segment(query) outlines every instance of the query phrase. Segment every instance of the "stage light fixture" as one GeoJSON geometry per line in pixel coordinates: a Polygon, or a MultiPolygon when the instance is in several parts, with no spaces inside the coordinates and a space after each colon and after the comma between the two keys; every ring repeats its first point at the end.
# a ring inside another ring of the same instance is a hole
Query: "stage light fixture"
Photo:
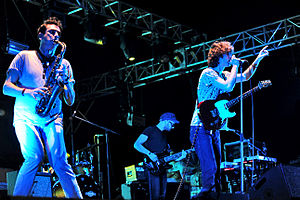
{"type": "Polygon", "coordinates": [[[101,39],[97,39],[91,38],[90,39],[88,35],[84,35],[84,40],[90,43],[91,43],[102,46],[106,44],[106,38],[104,37],[101,39]]]}
{"type": "Polygon", "coordinates": [[[104,20],[101,20],[100,16],[94,15],[89,13],[85,20],[83,22],[85,30],[84,35],[84,40],[90,43],[102,46],[106,44],[107,40],[107,39],[104,34],[104,29],[102,23],[100,23],[104,20]]]}
{"type": "Polygon", "coordinates": [[[130,61],[134,61],[135,59],[136,58],[132,56],[127,59],[130,61]]]}
{"type": "Polygon", "coordinates": [[[24,44],[14,40],[10,39],[8,39],[6,48],[6,52],[11,55],[17,55],[20,51],[24,50],[28,50],[29,49],[29,45],[24,44]]]}
{"type": "Polygon", "coordinates": [[[132,62],[137,58],[132,54],[131,55],[129,51],[128,48],[121,48],[126,59],[132,62]]]}
{"type": "Polygon", "coordinates": [[[135,48],[135,42],[128,37],[130,36],[126,36],[125,33],[120,33],[120,47],[123,52],[124,55],[126,59],[132,62],[136,60],[135,50],[136,46],[135,48]]]}
{"type": "Polygon", "coordinates": [[[184,49],[178,49],[173,52],[173,57],[171,61],[170,59],[169,67],[170,65],[170,70],[172,70],[176,68],[181,68],[185,67],[185,58],[184,49]]]}
{"type": "Polygon", "coordinates": [[[161,64],[165,64],[169,63],[169,59],[170,60],[168,55],[165,54],[163,55],[160,57],[159,56],[159,61],[161,64]]]}

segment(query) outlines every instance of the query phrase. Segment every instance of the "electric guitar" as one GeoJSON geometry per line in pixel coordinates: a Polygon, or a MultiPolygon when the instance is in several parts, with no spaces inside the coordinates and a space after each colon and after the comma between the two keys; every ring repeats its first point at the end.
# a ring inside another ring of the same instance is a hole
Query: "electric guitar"
{"type": "MultiPolygon", "coordinates": [[[[198,104],[199,112],[199,116],[205,128],[209,130],[216,130],[220,129],[224,126],[226,119],[234,117],[236,114],[235,112],[231,112],[230,113],[229,108],[236,104],[240,102],[240,96],[239,96],[229,101],[227,100],[207,100],[203,101],[198,104]]],[[[242,96],[243,99],[250,96],[251,94],[269,86],[273,84],[271,82],[270,80],[266,80],[264,81],[260,81],[258,85],[252,89],[244,93],[242,96]]]]}
{"type": "MultiPolygon", "coordinates": [[[[152,174],[157,175],[161,173],[166,169],[168,169],[172,168],[172,165],[167,164],[172,161],[174,161],[182,156],[182,152],[179,152],[175,154],[169,156],[161,157],[158,155],[159,158],[158,161],[154,162],[149,158],[147,157],[145,158],[144,165],[152,174]]],[[[189,149],[184,151],[188,154],[193,151],[195,150],[193,149],[189,149]]]]}

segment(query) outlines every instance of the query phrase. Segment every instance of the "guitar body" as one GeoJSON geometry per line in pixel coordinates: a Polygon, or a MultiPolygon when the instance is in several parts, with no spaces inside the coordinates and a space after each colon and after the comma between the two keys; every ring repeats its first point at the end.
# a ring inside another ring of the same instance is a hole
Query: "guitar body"
{"type": "Polygon", "coordinates": [[[144,158],[146,159],[144,163],[144,166],[149,170],[151,174],[156,175],[157,175],[161,174],[165,172],[165,170],[172,168],[172,165],[168,165],[170,164],[164,162],[163,159],[160,159],[156,162],[151,161],[149,158],[144,158]]]}
{"type": "MultiPolygon", "coordinates": [[[[235,116],[237,114],[234,112],[230,112],[229,109],[231,107],[240,101],[241,97],[241,96],[240,96],[229,101],[224,99],[219,101],[220,97],[216,100],[207,100],[203,101],[198,104],[199,112],[199,116],[202,121],[202,122],[206,129],[211,130],[217,130],[221,129],[224,125],[227,118],[231,118],[235,116]]],[[[254,88],[246,92],[242,95],[242,100],[243,99],[250,96],[253,93],[261,89],[261,88],[265,88],[271,85],[271,81],[270,80],[266,80],[264,81],[260,81],[258,85],[254,88]]],[[[221,96],[222,99],[225,96],[221,96]]]]}
{"type": "Polygon", "coordinates": [[[222,128],[225,123],[225,119],[233,117],[237,114],[233,112],[230,112],[226,106],[226,103],[228,103],[228,100],[218,100],[220,101],[214,100],[205,100],[207,101],[203,101],[198,104],[198,108],[200,109],[199,116],[203,123],[206,129],[211,130],[217,130],[222,128]]]}
{"type": "MultiPolygon", "coordinates": [[[[158,154],[159,160],[156,162],[151,161],[148,157],[145,157],[144,166],[149,170],[151,174],[156,175],[158,175],[164,172],[165,172],[165,170],[172,168],[172,165],[169,164],[169,162],[174,161],[180,157],[182,156],[182,152],[181,152],[168,156],[164,156],[166,157],[160,156],[158,154]]],[[[194,151],[194,149],[189,149],[185,151],[187,152],[185,153],[191,153],[189,152],[194,151]]]]}

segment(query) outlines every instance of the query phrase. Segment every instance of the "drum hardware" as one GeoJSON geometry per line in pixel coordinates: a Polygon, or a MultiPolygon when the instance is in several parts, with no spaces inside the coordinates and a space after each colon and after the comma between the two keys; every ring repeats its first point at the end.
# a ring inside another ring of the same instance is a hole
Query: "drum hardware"
{"type": "Polygon", "coordinates": [[[87,147],[85,147],[81,149],[76,152],[75,159],[74,170],[76,174],[85,175],[86,175],[93,178],[93,168],[94,170],[93,162],[93,158],[92,149],[100,145],[92,145],[88,144],[87,147]]]}
{"type": "MultiPolygon", "coordinates": [[[[94,170],[93,162],[93,158],[94,156],[92,152],[93,148],[100,146],[102,144],[96,144],[92,145],[88,144],[87,147],[85,147],[76,151],[75,158],[75,163],[73,167],[74,172],[76,175],[76,179],[80,188],[81,191],[84,198],[96,198],[100,196],[100,192],[96,182],[94,181],[93,174],[93,168],[94,170]]],[[[56,197],[61,198],[65,197],[65,195],[57,176],[55,176],[53,180],[54,184],[53,185],[53,196],[56,197]]]]}
{"type": "MultiPolygon", "coordinates": [[[[103,132],[104,130],[104,134],[95,135],[94,140],[94,141],[98,148],[97,147],[98,150],[96,151],[100,152],[100,147],[99,149],[100,144],[100,140],[99,140],[101,136],[105,136],[106,152],[106,161],[107,167],[106,165],[107,173],[107,182],[108,196],[108,200],[111,200],[111,193],[110,174],[110,162],[111,164],[110,157],[111,157],[110,154],[109,148],[110,150],[109,143],[109,134],[120,135],[120,134],[114,131],[99,125],[87,120],[85,116],[84,119],[76,115],[77,111],[74,111],[72,115],[72,118],[75,118],[87,123],[91,125],[101,129],[103,132]]],[[[100,170],[100,153],[98,153],[98,177],[100,189],[100,196],[103,200],[103,186],[102,173],[100,170]]],[[[77,112],[81,113],[80,111],[77,112]]]]}
{"type": "MultiPolygon", "coordinates": [[[[94,180],[90,177],[86,175],[76,175],[76,179],[80,188],[82,194],[84,198],[98,198],[99,196],[99,192],[97,186],[97,185],[94,180]]],[[[53,188],[53,197],[61,198],[65,198],[65,195],[60,183],[58,179],[53,185],[52,190],[53,188]]]]}

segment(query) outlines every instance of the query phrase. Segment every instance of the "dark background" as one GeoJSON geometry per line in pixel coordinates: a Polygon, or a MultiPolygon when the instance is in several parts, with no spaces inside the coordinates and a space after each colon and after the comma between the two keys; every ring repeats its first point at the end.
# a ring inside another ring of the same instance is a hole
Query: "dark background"
{"type": "MultiPolygon", "coordinates": [[[[254,95],[254,123],[255,139],[266,143],[268,150],[268,156],[276,158],[282,163],[288,163],[300,156],[298,130],[300,107],[299,100],[300,88],[299,73],[300,67],[299,54],[299,45],[271,52],[261,63],[255,75],[251,80],[252,87],[256,86],[259,80],[270,79],[274,85],[254,95]]],[[[233,1],[211,1],[207,2],[195,1],[176,2],[169,0],[162,1],[126,0],[130,4],[161,16],[192,27],[199,31],[199,34],[206,33],[209,40],[242,31],[299,14],[298,8],[295,1],[233,1]]],[[[189,124],[193,113],[197,83],[201,71],[137,88],[133,90],[136,114],[145,116],[146,126],[156,124],[161,114],[165,112],[174,112],[181,123],[169,135],[169,143],[175,152],[191,147],[188,139],[189,133],[189,124]]],[[[121,107],[124,103],[124,94],[118,93],[84,102],[78,108],[90,121],[118,132],[120,136],[110,134],[110,141],[112,173],[111,178],[113,191],[116,191],[120,184],[125,182],[124,167],[137,163],[142,160],[142,156],[134,150],[133,143],[145,127],[127,126],[120,114],[121,107]],[[87,112],[88,105],[92,105],[91,109],[87,112]]],[[[96,46],[83,40],[84,27],[78,19],[66,16],[65,27],[62,39],[68,45],[65,57],[71,62],[77,83],[86,78],[124,66],[124,58],[119,46],[119,38],[109,31],[105,34],[108,38],[106,46],[96,46]]],[[[0,94],[0,109],[5,112],[0,118],[0,167],[17,168],[22,163],[22,158],[12,125],[12,112],[14,99],[0,94]]],[[[7,33],[10,38],[30,44],[31,48],[36,48],[30,32],[24,24],[16,8],[11,1],[6,0],[6,5],[4,9],[4,1],[1,2],[1,45],[5,41],[7,33]]],[[[93,140],[95,134],[103,134],[102,130],[74,119],[73,124],[75,129],[74,138],[75,151],[95,142],[93,140]]],[[[16,1],[17,5],[35,37],[35,31],[45,15],[38,7],[22,1],[16,1]]],[[[251,137],[252,131],[251,99],[247,98],[244,105],[244,134],[247,139],[251,137]]],[[[6,55],[2,46],[0,57],[0,81],[2,86],[5,77],[5,72],[14,56],[6,55]]],[[[71,108],[65,106],[65,138],[68,152],[71,152],[69,115],[77,107],[77,103],[71,108]]],[[[240,140],[238,136],[230,132],[224,132],[221,137],[223,143],[240,140]]],[[[239,129],[239,106],[235,106],[237,116],[230,120],[230,127],[239,129]]],[[[150,47],[142,48],[137,45],[137,50],[144,53],[144,58],[151,58],[152,55],[148,54],[150,47]]],[[[231,94],[234,98],[239,95],[239,84],[231,94]]],[[[243,85],[245,91],[251,88],[249,81],[243,85]]],[[[255,57],[250,57],[249,62],[253,61],[255,57]]],[[[103,159],[106,154],[102,154],[103,159]]],[[[103,150],[105,146],[101,145],[103,150]]]]}

